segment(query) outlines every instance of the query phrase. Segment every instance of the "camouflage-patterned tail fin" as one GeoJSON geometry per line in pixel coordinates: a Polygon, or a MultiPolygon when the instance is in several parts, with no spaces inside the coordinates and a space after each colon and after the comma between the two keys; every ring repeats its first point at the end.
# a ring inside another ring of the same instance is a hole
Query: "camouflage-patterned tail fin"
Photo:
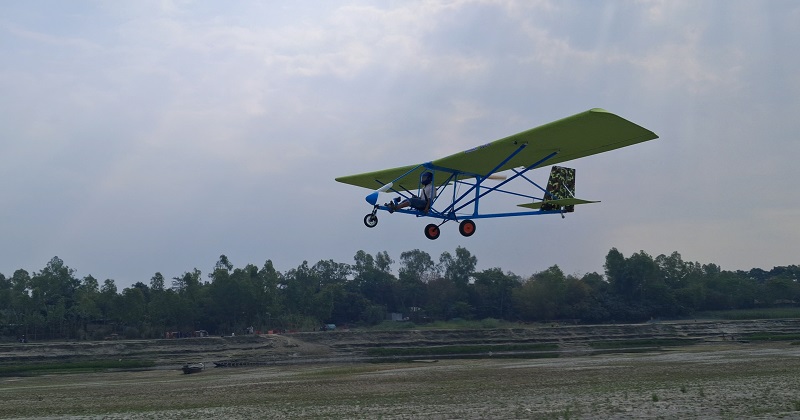
{"type": "MultiPolygon", "coordinates": [[[[552,166],[551,171],[546,190],[547,192],[544,198],[541,210],[559,210],[562,205],[548,202],[549,201],[571,198],[575,198],[575,169],[556,166],[552,166]]],[[[566,205],[562,207],[564,212],[574,212],[574,205],[566,205]]]]}

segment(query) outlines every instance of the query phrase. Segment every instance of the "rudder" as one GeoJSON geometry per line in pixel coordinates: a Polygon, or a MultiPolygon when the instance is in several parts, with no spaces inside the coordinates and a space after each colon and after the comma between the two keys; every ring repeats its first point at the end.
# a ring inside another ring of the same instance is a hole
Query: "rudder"
{"type": "MultiPolygon", "coordinates": [[[[562,207],[557,204],[548,203],[548,201],[575,197],[575,169],[563,167],[553,166],[548,181],[546,191],[541,210],[547,211],[558,210],[562,207]]],[[[563,206],[563,212],[574,212],[574,205],[563,206]]]]}

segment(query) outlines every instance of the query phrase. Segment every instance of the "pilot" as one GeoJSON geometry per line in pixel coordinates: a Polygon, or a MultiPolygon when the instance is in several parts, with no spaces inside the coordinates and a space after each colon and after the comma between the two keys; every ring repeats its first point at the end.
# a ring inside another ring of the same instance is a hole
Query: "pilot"
{"type": "Polygon", "coordinates": [[[409,206],[427,215],[435,195],[435,191],[433,187],[433,174],[428,171],[421,173],[420,179],[420,183],[422,186],[422,197],[412,196],[411,198],[398,202],[400,198],[397,198],[386,205],[391,213],[398,209],[404,208],[409,206]]]}

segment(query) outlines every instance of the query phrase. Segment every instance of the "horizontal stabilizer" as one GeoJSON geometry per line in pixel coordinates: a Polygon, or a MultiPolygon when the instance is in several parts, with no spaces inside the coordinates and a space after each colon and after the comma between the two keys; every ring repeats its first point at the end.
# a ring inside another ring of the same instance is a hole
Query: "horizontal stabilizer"
{"type": "Polygon", "coordinates": [[[586,200],[575,198],[565,198],[563,199],[550,200],[543,202],[537,202],[521,204],[517,206],[533,209],[540,209],[544,203],[545,204],[552,205],[556,207],[568,206],[572,206],[581,204],[597,203],[601,201],[594,201],[586,200]]]}

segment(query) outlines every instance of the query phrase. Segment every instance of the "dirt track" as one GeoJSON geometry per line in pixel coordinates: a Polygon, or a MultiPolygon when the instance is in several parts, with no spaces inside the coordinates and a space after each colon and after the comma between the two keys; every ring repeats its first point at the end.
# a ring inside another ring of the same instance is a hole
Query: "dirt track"
{"type": "Polygon", "coordinates": [[[761,344],[721,343],[642,354],[614,354],[535,360],[452,360],[433,363],[345,364],[307,364],[280,366],[212,369],[188,376],[174,370],[53,375],[19,378],[0,378],[0,417],[209,418],[659,418],[800,418],[800,347],[781,343],[761,344]]]}
{"type": "Polygon", "coordinates": [[[753,332],[800,333],[800,320],[662,323],[656,324],[587,326],[544,326],[504,330],[301,333],[281,336],[63,343],[0,344],[0,365],[107,359],[155,360],[157,368],[147,370],[0,378],[0,417],[215,418],[652,418],[800,418],[800,347],[789,342],[747,342],[741,338],[753,332]],[[445,360],[434,355],[423,361],[380,363],[367,350],[376,347],[410,348],[465,344],[497,345],[511,343],[557,343],[556,359],[498,359],[483,353],[482,359],[445,360]],[[611,353],[594,351],[593,343],[646,339],[669,340],[680,345],[639,349],[640,353],[627,353],[619,347],[611,353]],[[177,369],[186,361],[230,361],[244,366],[235,368],[212,368],[187,376],[177,369]]]}
{"type": "Polygon", "coordinates": [[[162,340],[136,340],[91,342],[0,344],[0,365],[108,359],[133,359],[153,361],[158,367],[175,368],[187,362],[214,362],[221,361],[268,365],[281,364],[354,362],[373,361],[368,355],[369,349],[378,347],[407,348],[451,345],[556,344],[561,357],[591,354],[587,344],[612,341],[643,340],[669,340],[688,344],[725,342],[740,339],[751,333],[764,332],[800,334],[800,319],[753,321],[700,321],[588,326],[578,325],[540,325],[509,329],[467,330],[415,330],[386,332],[366,331],[344,331],[299,333],[283,335],[222,337],[162,340]]]}

